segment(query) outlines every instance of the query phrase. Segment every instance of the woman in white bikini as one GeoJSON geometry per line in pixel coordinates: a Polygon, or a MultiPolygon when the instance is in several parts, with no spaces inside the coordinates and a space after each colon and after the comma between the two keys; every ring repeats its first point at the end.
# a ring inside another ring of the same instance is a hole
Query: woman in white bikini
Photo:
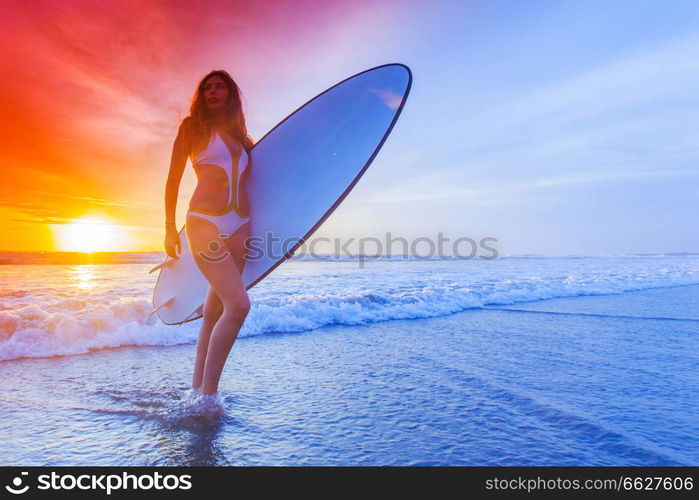
{"type": "Polygon", "coordinates": [[[173,148],[165,196],[166,227],[165,250],[170,257],[176,258],[180,250],[175,218],[178,191],[187,158],[191,158],[198,180],[186,217],[186,234],[195,262],[209,283],[197,347],[192,386],[194,393],[216,395],[223,367],[250,308],[250,302],[241,276],[245,259],[245,241],[249,234],[249,213],[247,196],[244,188],[250,151],[253,142],[246,129],[239,88],[227,72],[219,70],[208,74],[199,83],[190,108],[190,115],[182,121],[173,148]]]}

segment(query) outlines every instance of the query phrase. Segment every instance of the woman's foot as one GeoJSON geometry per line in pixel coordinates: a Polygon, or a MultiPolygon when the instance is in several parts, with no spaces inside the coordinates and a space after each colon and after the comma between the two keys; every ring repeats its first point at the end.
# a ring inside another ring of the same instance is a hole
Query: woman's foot
{"type": "Polygon", "coordinates": [[[181,407],[186,415],[209,418],[215,418],[221,416],[224,412],[224,405],[218,392],[211,394],[203,394],[200,387],[192,387],[182,400],[183,406],[181,407]]]}
{"type": "Polygon", "coordinates": [[[201,391],[199,387],[191,387],[184,397],[183,400],[184,401],[190,404],[191,404],[201,395],[201,391]]]}
{"type": "Polygon", "coordinates": [[[216,418],[222,416],[225,410],[221,399],[218,393],[210,394],[205,394],[199,393],[190,409],[190,414],[208,418],[216,418]]]}

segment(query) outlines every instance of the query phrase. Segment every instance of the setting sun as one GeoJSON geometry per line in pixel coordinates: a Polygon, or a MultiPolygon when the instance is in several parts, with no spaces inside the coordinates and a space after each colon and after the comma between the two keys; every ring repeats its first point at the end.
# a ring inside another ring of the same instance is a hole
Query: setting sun
{"type": "Polygon", "coordinates": [[[54,225],[53,229],[56,246],[60,251],[92,252],[115,250],[117,235],[119,227],[102,219],[85,218],[76,220],[70,224],[60,225],[54,225]]]}

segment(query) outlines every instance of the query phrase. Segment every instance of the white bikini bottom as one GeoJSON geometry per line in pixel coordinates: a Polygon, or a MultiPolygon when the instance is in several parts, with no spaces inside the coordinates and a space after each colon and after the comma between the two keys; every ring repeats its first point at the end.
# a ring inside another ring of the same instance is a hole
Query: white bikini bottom
{"type": "Polygon", "coordinates": [[[221,215],[212,215],[191,209],[187,211],[187,216],[193,216],[210,221],[215,225],[219,232],[219,237],[225,239],[231,236],[241,227],[246,223],[250,221],[250,217],[242,217],[233,209],[226,213],[221,215]]]}

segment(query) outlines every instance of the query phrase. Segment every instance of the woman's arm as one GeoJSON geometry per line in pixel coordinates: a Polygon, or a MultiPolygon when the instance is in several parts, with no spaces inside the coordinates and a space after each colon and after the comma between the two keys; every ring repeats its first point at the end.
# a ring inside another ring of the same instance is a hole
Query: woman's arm
{"type": "Polygon", "coordinates": [[[181,250],[179,238],[176,223],[176,207],[180,183],[186,164],[188,153],[188,142],[186,139],[186,126],[187,118],[180,125],[178,133],[173,145],[170,165],[165,192],[165,226],[166,230],[165,243],[165,250],[168,256],[172,258],[177,258],[181,250]]]}
{"type": "Polygon", "coordinates": [[[186,146],[185,135],[186,118],[180,126],[179,130],[174,142],[171,157],[170,165],[165,192],[165,206],[166,224],[175,224],[175,219],[176,207],[180,183],[186,164],[188,153],[186,146]]]}

